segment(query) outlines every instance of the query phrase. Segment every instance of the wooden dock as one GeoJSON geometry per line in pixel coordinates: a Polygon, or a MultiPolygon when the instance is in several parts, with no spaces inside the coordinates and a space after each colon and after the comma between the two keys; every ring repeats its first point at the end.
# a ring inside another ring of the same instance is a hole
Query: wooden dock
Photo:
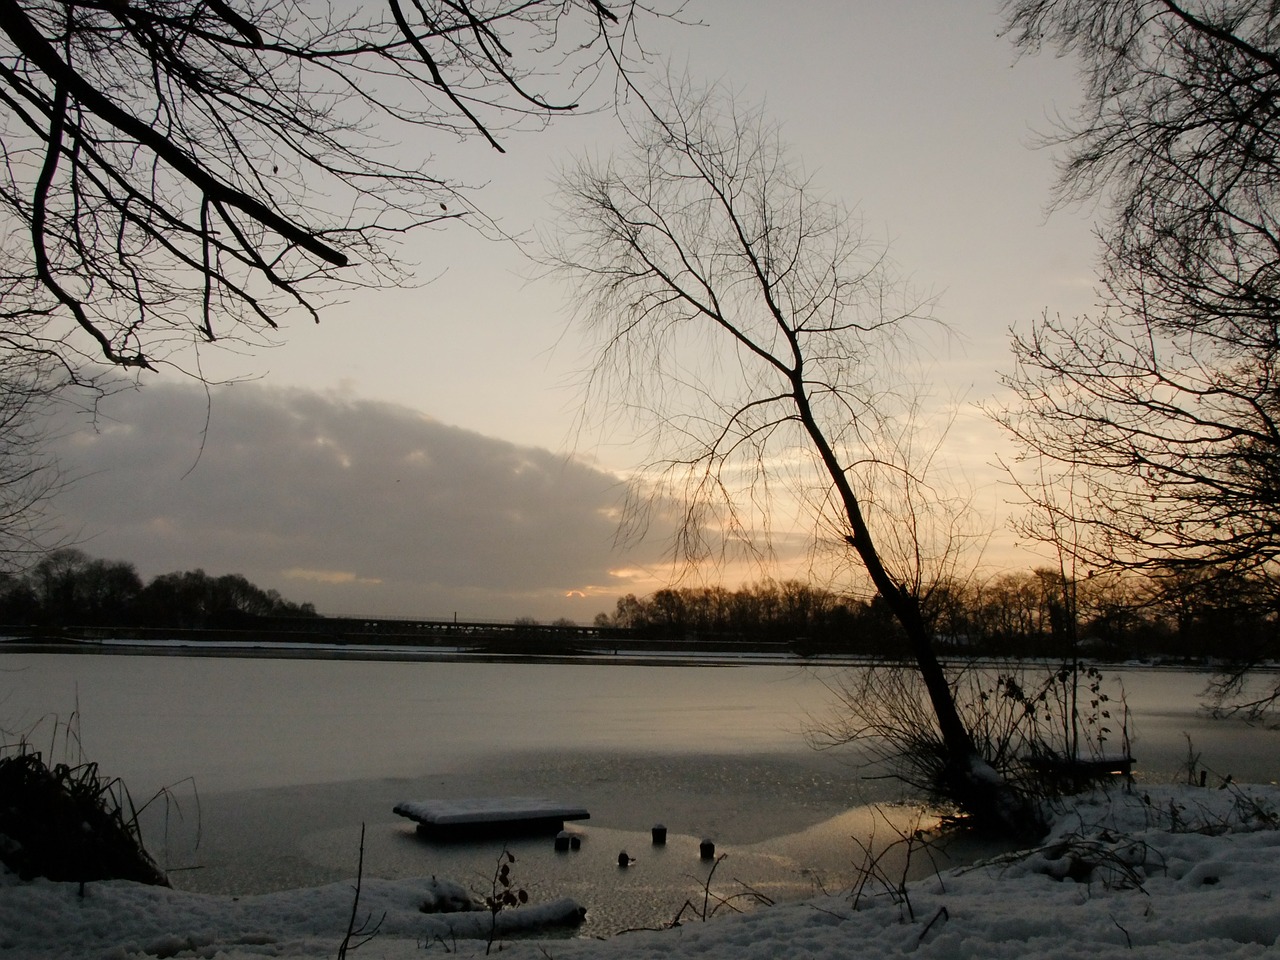
{"type": "Polygon", "coordinates": [[[432,839],[447,840],[523,835],[560,832],[566,821],[589,819],[590,813],[583,807],[563,804],[540,797],[509,796],[447,800],[433,799],[397,802],[392,811],[416,822],[419,833],[432,839]]]}

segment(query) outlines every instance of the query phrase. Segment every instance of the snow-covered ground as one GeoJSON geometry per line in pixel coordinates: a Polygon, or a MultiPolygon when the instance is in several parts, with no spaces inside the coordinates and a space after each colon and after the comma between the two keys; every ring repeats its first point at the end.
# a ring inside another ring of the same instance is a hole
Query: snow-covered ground
{"type": "MultiPolygon", "coordinates": [[[[737,916],[723,910],[707,923],[691,917],[673,930],[625,933],[606,940],[513,938],[505,926],[500,941],[508,958],[703,960],[773,958],[874,960],[907,954],[925,958],[1091,958],[1245,958],[1277,956],[1280,949],[1280,788],[1274,785],[1215,788],[1142,787],[1082,799],[1061,813],[1050,836],[1033,851],[943,873],[901,888],[892,877],[850,877],[847,889],[804,902],[761,907],[737,916]]],[[[37,881],[25,883],[5,874],[0,877],[0,953],[8,960],[55,958],[195,957],[233,959],[267,957],[331,958],[337,956],[351,916],[353,882],[240,898],[187,893],[117,882],[76,885],[37,881]]],[[[489,939],[489,913],[422,913],[424,901],[444,901],[455,888],[441,878],[389,881],[365,877],[358,916],[382,922],[376,936],[349,955],[361,959],[484,955],[489,939]]],[[[573,910],[570,903],[519,906],[500,913],[503,925],[573,910]]]]}

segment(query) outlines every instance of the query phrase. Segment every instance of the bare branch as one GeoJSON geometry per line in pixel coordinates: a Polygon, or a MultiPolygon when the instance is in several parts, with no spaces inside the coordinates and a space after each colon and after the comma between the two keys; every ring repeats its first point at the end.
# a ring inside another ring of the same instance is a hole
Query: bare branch
{"type": "Polygon", "coordinates": [[[432,170],[431,150],[405,150],[406,141],[477,139],[501,151],[504,136],[544,126],[551,116],[574,109],[595,79],[644,65],[622,52],[641,21],[669,15],[643,4],[585,0],[387,0],[386,5],[351,5],[344,14],[323,0],[21,0],[0,8],[0,207],[30,231],[25,244],[11,233],[0,248],[0,277],[10,278],[11,341],[35,352],[59,342],[66,367],[91,370],[94,361],[150,369],[205,341],[257,339],[297,309],[316,319],[325,300],[344,288],[402,282],[412,268],[400,261],[396,243],[407,231],[458,221],[492,235],[501,233],[476,206],[465,183],[432,170]]]}

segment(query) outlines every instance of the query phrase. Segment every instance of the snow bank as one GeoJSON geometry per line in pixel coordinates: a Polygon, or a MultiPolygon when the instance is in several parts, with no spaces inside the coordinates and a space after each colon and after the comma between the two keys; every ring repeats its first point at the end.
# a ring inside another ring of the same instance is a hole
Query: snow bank
{"type": "MultiPolygon", "coordinates": [[[[39,880],[24,884],[7,874],[0,889],[0,950],[8,959],[60,957],[228,957],[265,956],[332,957],[347,931],[354,886],[346,883],[241,898],[196,894],[120,881],[89,883],[81,897],[78,885],[39,880]]],[[[434,911],[462,887],[449,881],[438,885],[432,877],[413,882],[363,879],[358,920],[380,925],[375,943],[405,941],[411,943],[487,939],[495,918],[487,910],[423,913],[424,904],[434,911]]],[[[496,918],[498,934],[506,936],[545,926],[576,923],[581,907],[570,899],[502,911],[496,918]]],[[[360,956],[375,957],[379,951],[371,944],[360,956]]]]}
{"type": "MultiPolygon", "coordinates": [[[[870,882],[855,903],[847,893],[661,931],[626,934],[607,940],[509,941],[503,955],[514,960],[647,960],[749,960],[780,957],[816,960],[875,960],[886,957],[1077,960],[1212,958],[1226,960],[1275,956],[1280,937],[1280,788],[1269,787],[1221,789],[1165,788],[1090,797],[1063,811],[1048,839],[1033,851],[946,873],[893,892],[870,882]]],[[[24,884],[9,875],[0,881],[0,949],[8,960],[56,957],[199,957],[238,960],[255,957],[333,958],[346,930],[353,886],[343,884],[243,898],[204,896],[122,882],[89,884],[82,898],[76,885],[38,881],[24,884]]],[[[486,912],[425,914],[423,902],[456,887],[427,878],[415,881],[364,880],[360,915],[385,916],[378,936],[353,955],[361,960],[421,957],[424,949],[444,955],[482,956],[491,916],[486,912]]],[[[540,920],[570,906],[558,903],[503,911],[502,925],[540,920]]]]}

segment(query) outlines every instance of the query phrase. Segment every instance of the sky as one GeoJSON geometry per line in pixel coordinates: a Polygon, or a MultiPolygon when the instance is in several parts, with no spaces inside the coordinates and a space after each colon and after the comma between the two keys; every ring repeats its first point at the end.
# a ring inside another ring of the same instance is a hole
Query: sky
{"type": "MultiPolygon", "coordinates": [[[[515,245],[494,243],[454,226],[417,235],[403,250],[422,283],[411,289],[355,292],[323,313],[319,325],[298,318],[268,351],[203,350],[199,368],[213,381],[240,381],[211,389],[168,370],[104,402],[96,424],[69,423],[55,446],[69,486],[54,505],[66,532],[93,556],[131,561],[145,578],[180,568],[237,573],[328,614],[590,619],[626,592],[646,593],[672,580],[661,522],[644,542],[618,540],[618,507],[637,454],[623,428],[581,432],[580,387],[585,361],[561,285],[538,274],[515,245]]],[[[991,538],[983,564],[1027,567],[1036,561],[1005,531],[1011,493],[992,464],[1007,449],[977,405],[999,400],[999,371],[1008,365],[1008,331],[1047,310],[1073,316],[1093,304],[1092,210],[1048,211],[1055,156],[1036,141],[1078,102],[1073,64],[1047,55],[1020,59],[1000,31],[997,4],[915,0],[781,4],[758,0],[692,0],[686,12],[704,25],[658,28],[648,44],[694,78],[727,83],[745,100],[764,103],[816,183],[855,210],[914,284],[937,295],[937,314],[953,334],[932,351],[933,408],[939,424],[955,416],[945,443],[991,538]]],[[[621,139],[612,117],[603,113],[559,120],[549,131],[510,138],[502,157],[477,144],[404,144],[436,153],[442,172],[487,183],[478,200],[513,235],[551,230],[552,176],[578,154],[606,155],[621,139]]],[[[704,572],[708,581],[809,574],[803,535],[781,541],[776,566],[704,572]]]]}

